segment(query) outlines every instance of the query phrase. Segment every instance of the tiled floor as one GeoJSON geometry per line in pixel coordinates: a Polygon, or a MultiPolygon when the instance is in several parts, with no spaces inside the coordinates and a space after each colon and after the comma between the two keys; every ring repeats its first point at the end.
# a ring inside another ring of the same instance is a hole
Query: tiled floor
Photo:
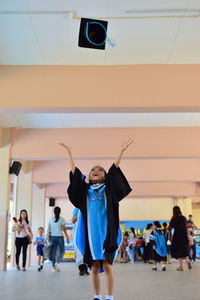
{"type": "MultiPolygon", "coordinates": [[[[124,264],[115,263],[114,267],[115,279],[115,300],[200,300],[200,263],[195,263],[191,272],[185,268],[184,272],[180,272],[176,271],[177,263],[169,264],[166,272],[151,270],[152,265],[140,263],[132,264],[128,263],[124,264]]],[[[65,263],[61,265],[62,269],[61,273],[52,273],[50,264],[47,264],[42,272],[38,272],[36,267],[28,268],[27,272],[18,271],[11,269],[6,272],[0,272],[0,299],[3,300],[47,300],[93,300],[93,293],[90,281],[90,276],[79,277],[75,263],[65,263]]],[[[102,288],[102,293],[105,299],[106,290],[105,287],[105,279],[103,274],[101,274],[102,288]]]]}

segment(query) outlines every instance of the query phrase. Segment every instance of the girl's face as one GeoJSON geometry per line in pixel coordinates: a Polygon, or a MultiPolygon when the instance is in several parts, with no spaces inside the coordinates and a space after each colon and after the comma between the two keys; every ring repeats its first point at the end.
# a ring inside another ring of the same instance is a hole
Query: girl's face
{"type": "Polygon", "coordinates": [[[24,210],[21,214],[21,218],[24,219],[26,219],[27,215],[27,214],[24,210]]]}
{"type": "Polygon", "coordinates": [[[90,171],[89,178],[89,179],[92,184],[99,183],[103,183],[105,180],[105,171],[102,167],[98,166],[96,166],[90,171]]]}

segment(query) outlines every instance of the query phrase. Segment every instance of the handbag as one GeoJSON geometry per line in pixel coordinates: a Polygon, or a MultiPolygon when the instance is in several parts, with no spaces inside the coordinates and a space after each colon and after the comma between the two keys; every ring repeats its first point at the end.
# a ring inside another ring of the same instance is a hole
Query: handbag
{"type": "Polygon", "coordinates": [[[33,243],[32,242],[31,236],[28,234],[27,233],[28,243],[29,244],[33,243]]]}
{"type": "Polygon", "coordinates": [[[28,244],[31,244],[32,242],[31,236],[28,234],[24,226],[24,230],[27,236],[28,242],[28,244]]]}

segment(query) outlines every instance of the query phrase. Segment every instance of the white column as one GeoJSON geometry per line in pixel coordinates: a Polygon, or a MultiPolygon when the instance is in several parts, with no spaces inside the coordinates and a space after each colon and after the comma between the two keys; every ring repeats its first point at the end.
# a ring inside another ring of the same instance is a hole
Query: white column
{"type": "MultiPolygon", "coordinates": [[[[32,162],[30,161],[25,161],[27,162],[23,162],[22,170],[18,176],[17,180],[16,197],[16,216],[18,220],[20,216],[20,211],[23,209],[27,210],[30,223],[31,225],[32,223],[32,162]]],[[[31,249],[32,245],[29,245],[29,249],[27,257],[27,265],[30,265],[30,261],[31,249]]]]}
{"type": "Polygon", "coordinates": [[[1,129],[0,127],[1,132],[0,137],[1,135],[0,142],[0,196],[0,249],[0,270],[2,271],[6,271],[7,267],[7,252],[8,230],[8,216],[10,196],[10,182],[9,178],[10,148],[10,129],[1,129]]]}
{"type": "MultiPolygon", "coordinates": [[[[33,184],[32,204],[32,229],[34,237],[37,236],[39,227],[43,227],[45,231],[45,185],[40,184],[40,185],[33,184]]],[[[37,264],[36,247],[37,246],[33,246],[31,250],[31,265],[36,264],[37,264]]]]}

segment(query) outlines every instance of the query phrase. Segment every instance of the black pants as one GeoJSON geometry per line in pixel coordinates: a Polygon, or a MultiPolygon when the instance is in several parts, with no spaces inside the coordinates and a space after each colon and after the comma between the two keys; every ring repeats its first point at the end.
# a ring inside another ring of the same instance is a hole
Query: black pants
{"type": "Polygon", "coordinates": [[[23,258],[22,267],[25,268],[26,264],[27,252],[28,242],[28,238],[26,237],[22,238],[18,238],[17,236],[15,243],[16,247],[16,265],[19,265],[19,259],[21,252],[21,248],[23,248],[23,258]]]}

